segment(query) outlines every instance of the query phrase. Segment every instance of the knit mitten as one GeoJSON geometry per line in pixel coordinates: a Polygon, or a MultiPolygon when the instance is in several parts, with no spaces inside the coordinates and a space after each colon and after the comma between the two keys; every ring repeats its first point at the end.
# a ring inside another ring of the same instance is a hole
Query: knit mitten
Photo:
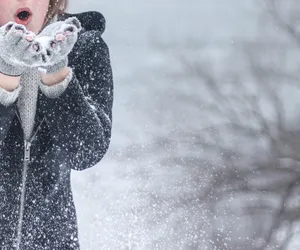
{"type": "Polygon", "coordinates": [[[35,34],[27,30],[25,26],[13,22],[9,22],[0,28],[0,72],[7,75],[14,76],[19,76],[25,71],[27,67],[31,65],[35,62],[41,61],[41,55],[37,52],[34,41],[35,34]]]}
{"type": "Polygon", "coordinates": [[[68,60],[67,56],[73,48],[77,40],[81,27],[80,21],[75,17],[71,17],[63,21],[55,22],[45,27],[40,34],[36,36],[35,41],[40,45],[42,57],[42,62],[40,66],[40,70],[42,70],[46,73],[49,74],[57,72],[68,65],[68,60]]]}

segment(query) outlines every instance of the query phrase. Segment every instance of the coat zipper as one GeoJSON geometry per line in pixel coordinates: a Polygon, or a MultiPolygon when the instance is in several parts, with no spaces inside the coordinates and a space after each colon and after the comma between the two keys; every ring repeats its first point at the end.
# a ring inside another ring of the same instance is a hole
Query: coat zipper
{"type": "MultiPolygon", "coordinates": [[[[30,140],[24,140],[24,160],[26,160],[30,161],[30,150],[31,144],[35,138],[38,131],[40,130],[41,126],[45,120],[45,117],[43,117],[43,118],[33,135],[31,136],[30,140]]],[[[18,118],[18,119],[20,122],[21,125],[22,123],[21,119],[20,117],[17,111],[16,110],[16,114],[18,118]]]]}
{"type": "MultiPolygon", "coordinates": [[[[24,211],[25,203],[26,180],[27,176],[28,165],[29,161],[24,158],[24,162],[22,176],[21,194],[20,203],[19,219],[18,220],[17,234],[15,246],[16,250],[20,250],[21,241],[22,235],[22,227],[24,211]]],[[[26,145],[26,142],[25,143],[26,145]]]]}
{"type": "MultiPolygon", "coordinates": [[[[30,148],[32,143],[35,138],[37,133],[40,129],[45,119],[45,117],[44,117],[34,133],[30,139],[31,140],[24,140],[24,161],[22,175],[21,195],[20,202],[20,207],[17,232],[17,237],[16,237],[14,246],[16,250],[20,250],[21,241],[22,237],[22,225],[24,212],[25,202],[26,181],[27,177],[28,165],[30,161],[30,148]]],[[[20,117],[17,111],[16,112],[17,116],[20,122],[21,125],[22,123],[20,117]]]]}

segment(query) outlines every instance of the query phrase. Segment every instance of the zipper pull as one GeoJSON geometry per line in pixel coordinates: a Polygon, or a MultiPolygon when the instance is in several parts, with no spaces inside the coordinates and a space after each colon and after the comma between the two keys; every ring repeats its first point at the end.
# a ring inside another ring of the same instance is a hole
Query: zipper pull
{"type": "Polygon", "coordinates": [[[30,150],[31,142],[30,142],[26,140],[25,140],[24,155],[24,159],[25,161],[29,161],[30,159],[30,150]]]}

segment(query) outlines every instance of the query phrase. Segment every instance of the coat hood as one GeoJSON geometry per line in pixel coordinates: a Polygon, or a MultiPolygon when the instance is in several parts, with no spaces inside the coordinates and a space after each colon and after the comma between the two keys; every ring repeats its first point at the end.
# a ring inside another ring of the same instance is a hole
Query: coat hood
{"type": "Polygon", "coordinates": [[[83,33],[87,31],[98,31],[102,34],[104,33],[106,25],[106,21],[103,15],[100,13],[96,11],[90,11],[88,12],[84,12],[76,14],[66,13],[64,13],[58,16],[58,21],[64,20],[68,18],[73,16],[78,18],[81,23],[82,27],[82,29],[81,33],[83,33]]]}

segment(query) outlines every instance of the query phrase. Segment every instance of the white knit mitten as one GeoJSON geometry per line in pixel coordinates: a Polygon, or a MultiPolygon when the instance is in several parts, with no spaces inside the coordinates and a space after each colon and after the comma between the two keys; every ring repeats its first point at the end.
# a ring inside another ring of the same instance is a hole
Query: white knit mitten
{"type": "Polygon", "coordinates": [[[40,60],[41,58],[35,47],[34,39],[35,35],[31,32],[27,30],[25,26],[13,22],[9,22],[0,28],[0,72],[7,75],[14,76],[19,76],[25,71],[27,67],[40,60]]]}
{"type": "Polygon", "coordinates": [[[55,22],[49,25],[36,37],[35,42],[39,43],[41,48],[42,60],[40,67],[44,69],[46,73],[50,74],[58,71],[67,66],[68,62],[67,56],[73,48],[77,40],[81,27],[80,21],[75,17],[71,17],[63,21],[55,22]]]}

